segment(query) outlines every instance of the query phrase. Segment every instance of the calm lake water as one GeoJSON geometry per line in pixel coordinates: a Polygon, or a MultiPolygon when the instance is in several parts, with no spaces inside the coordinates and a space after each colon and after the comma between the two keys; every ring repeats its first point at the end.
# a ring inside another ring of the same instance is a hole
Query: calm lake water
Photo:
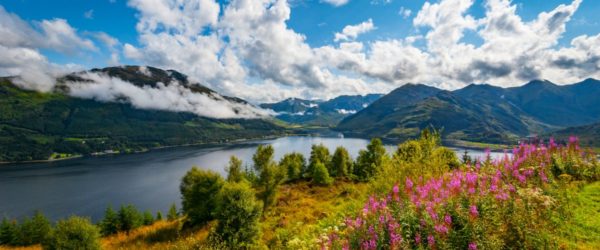
{"type": "MultiPolygon", "coordinates": [[[[179,184],[182,177],[192,166],[209,169],[225,174],[225,167],[231,155],[235,155],[244,161],[244,164],[251,164],[252,155],[259,144],[270,144],[274,146],[277,160],[286,153],[297,152],[309,155],[311,145],[322,143],[332,151],[338,146],[345,146],[353,157],[357,156],[359,150],[366,147],[368,141],[363,139],[292,136],[275,139],[239,143],[231,145],[184,147],[157,150],[138,154],[83,158],[49,163],[0,165],[0,217],[19,218],[32,215],[35,210],[40,210],[52,220],[63,218],[72,215],[87,216],[96,221],[102,217],[106,207],[111,203],[115,209],[122,204],[133,204],[142,210],[160,211],[164,214],[172,203],[180,204],[179,184]]],[[[484,156],[482,151],[468,150],[472,157],[484,156]]],[[[388,152],[395,150],[395,146],[388,145],[388,152]]],[[[464,149],[455,149],[460,156],[464,149]]],[[[492,157],[498,157],[500,153],[493,153],[492,157]]]]}

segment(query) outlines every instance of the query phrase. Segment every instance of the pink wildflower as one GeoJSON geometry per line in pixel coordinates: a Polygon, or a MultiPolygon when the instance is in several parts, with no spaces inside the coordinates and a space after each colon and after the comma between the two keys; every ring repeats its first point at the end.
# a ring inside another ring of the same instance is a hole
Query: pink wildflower
{"type": "Polygon", "coordinates": [[[451,216],[447,214],[448,215],[445,215],[444,219],[445,223],[449,225],[452,224],[452,220],[451,216]]]}
{"type": "Polygon", "coordinates": [[[480,214],[479,213],[476,205],[471,205],[469,211],[471,216],[476,217],[480,214]]]}
{"type": "Polygon", "coordinates": [[[468,249],[471,250],[477,250],[478,248],[477,249],[477,244],[474,242],[470,242],[468,246],[468,249]]]}
{"type": "Polygon", "coordinates": [[[431,247],[435,245],[435,239],[433,235],[430,235],[427,237],[428,245],[431,247]]]}

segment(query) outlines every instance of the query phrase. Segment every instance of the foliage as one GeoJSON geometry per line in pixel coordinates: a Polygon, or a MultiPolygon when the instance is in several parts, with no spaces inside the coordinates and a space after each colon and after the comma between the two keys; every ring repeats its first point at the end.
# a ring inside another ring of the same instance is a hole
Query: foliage
{"type": "Polygon", "coordinates": [[[309,165],[306,173],[310,176],[314,173],[314,168],[318,162],[324,164],[329,170],[331,163],[331,156],[328,148],[322,144],[318,144],[317,146],[316,144],[311,146],[311,152],[309,160],[309,165]]]}
{"type": "Polygon", "coordinates": [[[359,155],[354,166],[354,174],[358,180],[363,181],[368,181],[374,177],[386,158],[386,150],[382,143],[383,142],[379,139],[376,138],[371,140],[370,144],[367,146],[367,150],[363,150],[359,151],[359,155]]]}
{"type": "Polygon", "coordinates": [[[43,248],[50,250],[92,250],[101,249],[100,242],[100,233],[97,227],[96,227],[89,221],[91,220],[73,216],[68,219],[59,221],[56,226],[51,232],[48,238],[48,240],[43,243],[43,248]]]}
{"type": "Polygon", "coordinates": [[[287,173],[287,181],[293,181],[301,179],[306,168],[306,161],[303,155],[299,153],[291,153],[284,155],[279,164],[280,168],[285,169],[287,173]]]}
{"type": "Polygon", "coordinates": [[[254,168],[258,173],[258,177],[257,184],[261,191],[259,194],[263,202],[263,209],[266,210],[276,202],[277,194],[277,190],[279,186],[285,179],[285,169],[280,168],[273,160],[274,150],[271,145],[263,146],[264,145],[259,145],[253,157],[254,164],[254,168]]]}
{"type": "Polygon", "coordinates": [[[139,227],[143,225],[143,216],[136,207],[130,204],[131,205],[122,205],[118,211],[119,225],[119,230],[123,231],[128,232],[139,227]]]}
{"type": "Polygon", "coordinates": [[[327,169],[323,163],[319,162],[317,162],[313,168],[313,172],[312,177],[313,182],[319,185],[330,185],[332,184],[334,180],[330,176],[327,169]]]}
{"type": "Polygon", "coordinates": [[[150,225],[154,223],[154,218],[151,212],[149,211],[145,211],[143,214],[143,225],[150,225]]]}
{"type": "Polygon", "coordinates": [[[170,207],[167,215],[167,219],[168,221],[172,221],[177,220],[178,216],[179,216],[176,205],[174,202],[170,207]]]}
{"type": "Polygon", "coordinates": [[[155,219],[155,221],[159,221],[163,220],[163,216],[161,211],[157,211],[155,219]]]}
{"type": "Polygon", "coordinates": [[[106,236],[109,235],[114,234],[118,232],[120,228],[120,222],[119,215],[113,210],[112,206],[108,206],[106,210],[105,211],[104,217],[100,222],[100,227],[102,235],[106,236]]]}
{"type": "Polygon", "coordinates": [[[216,196],[223,185],[224,181],[218,173],[208,170],[201,170],[193,166],[182,179],[180,186],[180,190],[182,198],[183,211],[187,216],[188,220],[191,225],[202,225],[213,219],[213,214],[216,207],[216,196]]]}
{"type": "MultiPolygon", "coordinates": [[[[431,168],[429,173],[424,174],[420,171],[409,171],[409,175],[401,182],[396,184],[388,194],[380,198],[371,197],[360,212],[355,216],[344,219],[343,227],[332,231],[320,241],[321,246],[327,248],[396,249],[435,248],[446,249],[493,249],[512,248],[529,249],[558,248],[552,236],[559,224],[547,218],[568,217],[564,206],[569,203],[561,197],[565,190],[559,187],[566,179],[598,181],[598,178],[584,173],[595,172],[598,166],[594,155],[587,154],[578,147],[576,139],[566,146],[560,146],[554,143],[530,145],[523,144],[513,150],[512,155],[496,160],[477,161],[473,166],[465,165],[460,168],[440,173],[431,168]],[[576,168],[571,168],[573,175],[569,178],[560,177],[553,174],[552,164],[557,158],[562,161],[575,160],[581,164],[576,168]]],[[[424,143],[419,143],[422,154],[436,155],[435,141],[428,146],[423,147],[424,143]],[[428,151],[421,148],[429,148],[434,150],[428,151]]],[[[408,164],[404,167],[420,167],[408,164]]]]}
{"type": "Polygon", "coordinates": [[[27,218],[22,221],[20,227],[20,231],[19,235],[20,237],[19,241],[19,245],[32,245],[41,243],[45,240],[49,233],[51,229],[51,225],[49,221],[40,211],[36,211],[31,219],[27,218]]]}
{"type": "Polygon", "coordinates": [[[16,221],[10,221],[6,218],[3,218],[3,219],[0,225],[0,245],[18,245],[19,243],[19,229],[17,224],[16,221]]]}
{"type": "Polygon", "coordinates": [[[241,248],[248,248],[254,245],[259,235],[259,221],[261,213],[261,205],[255,198],[255,193],[247,183],[227,183],[220,192],[218,198],[218,208],[216,214],[218,222],[215,232],[215,238],[230,247],[241,248]]]}
{"type": "Polygon", "coordinates": [[[238,158],[234,156],[231,156],[230,159],[229,164],[226,168],[227,174],[227,181],[230,182],[239,182],[244,180],[245,179],[244,174],[242,167],[242,161],[238,158]]]}
{"type": "Polygon", "coordinates": [[[336,148],[331,161],[331,166],[330,173],[332,177],[349,177],[352,173],[352,165],[353,163],[348,152],[344,147],[341,146],[336,148]]]}

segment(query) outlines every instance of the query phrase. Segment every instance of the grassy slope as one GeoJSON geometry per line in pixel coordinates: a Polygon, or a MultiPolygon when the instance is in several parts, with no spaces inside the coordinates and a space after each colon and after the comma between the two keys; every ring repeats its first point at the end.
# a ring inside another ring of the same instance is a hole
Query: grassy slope
{"type": "Polygon", "coordinates": [[[600,249],[600,182],[596,182],[583,187],[575,196],[572,211],[573,218],[565,223],[563,228],[560,231],[559,240],[567,249],[600,249]]]}

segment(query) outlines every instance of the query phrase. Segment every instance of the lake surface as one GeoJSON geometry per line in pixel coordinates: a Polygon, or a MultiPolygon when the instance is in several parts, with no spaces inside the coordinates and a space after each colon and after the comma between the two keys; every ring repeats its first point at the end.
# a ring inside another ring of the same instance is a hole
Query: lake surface
{"type": "MultiPolygon", "coordinates": [[[[19,218],[32,215],[34,211],[39,209],[52,220],[74,215],[91,217],[95,221],[102,218],[105,208],[110,204],[116,209],[122,204],[133,204],[142,210],[159,211],[165,213],[170,205],[175,202],[180,208],[179,182],[186,172],[194,166],[205,169],[210,169],[225,175],[225,167],[232,154],[243,160],[245,164],[251,164],[252,157],[258,144],[271,144],[275,149],[275,156],[278,161],[285,153],[300,152],[306,156],[310,154],[311,145],[322,143],[333,152],[337,146],[345,146],[353,157],[357,156],[360,149],[366,148],[368,141],[364,139],[292,136],[275,139],[239,143],[232,145],[180,147],[152,151],[138,154],[80,158],[71,160],[47,163],[0,165],[0,217],[19,218]]],[[[477,150],[468,150],[471,157],[481,157],[485,153],[477,150]]],[[[396,146],[388,145],[388,152],[395,151],[396,146]]],[[[461,155],[465,149],[454,149],[461,155]]],[[[492,153],[492,157],[498,157],[501,153],[492,153]]]]}

